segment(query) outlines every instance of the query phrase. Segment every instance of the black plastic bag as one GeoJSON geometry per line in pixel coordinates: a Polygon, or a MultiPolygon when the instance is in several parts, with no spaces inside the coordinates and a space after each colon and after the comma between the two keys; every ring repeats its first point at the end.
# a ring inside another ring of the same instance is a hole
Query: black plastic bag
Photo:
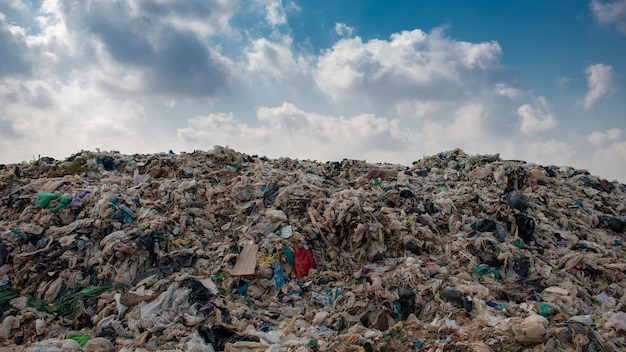
{"type": "Polygon", "coordinates": [[[239,335],[234,331],[228,328],[219,325],[211,327],[200,325],[198,328],[198,333],[207,344],[211,344],[216,351],[224,351],[226,343],[233,343],[239,341],[249,341],[260,342],[259,338],[254,336],[243,336],[239,335]]]}
{"type": "Polygon", "coordinates": [[[445,301],[450,303],[458,308],[464,308],[469,313],[473,308],[473,303],[467,297],[463,292],[457,290],[449,289],[445,289],[441,291],[440,298],[445,301]]]}

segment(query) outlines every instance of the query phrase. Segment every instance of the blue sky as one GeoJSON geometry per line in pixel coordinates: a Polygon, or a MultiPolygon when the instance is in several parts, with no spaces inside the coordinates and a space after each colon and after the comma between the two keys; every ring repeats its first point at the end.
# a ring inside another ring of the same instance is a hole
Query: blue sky
{"type": "Polygon", "coordinates": [[[20,162],[41,155],[62,159],[80,150],[117,150],[124,153],[184,152],[224,145],[249,154],[327,161],[348,158],[408,165],[422,157],[459,147],[471,154],[499,153],[503,159],[520,159],[540,164],[586,168],[593,174],[626,182],[626,98],[624,88],[626,73],[626,1],[593,0],[589,1],[306,1],[251,0],[149,1],[145,0],[39,1],[0,0],[0,163],[20,162]]]}

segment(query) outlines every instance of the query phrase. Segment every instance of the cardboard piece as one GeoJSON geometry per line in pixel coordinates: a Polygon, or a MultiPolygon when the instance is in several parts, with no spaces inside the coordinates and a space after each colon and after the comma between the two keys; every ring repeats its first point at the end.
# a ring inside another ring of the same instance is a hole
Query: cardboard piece
{"type": "Polygon", "coordinates": [[[234,267],[231,271],[231,275],[235,276],[244,275],[250,275],[254,274],[256,266],[257,260],[257,255],[259,247],[257,244],[246,244],[239,256],[236,263],[234,267]]]}

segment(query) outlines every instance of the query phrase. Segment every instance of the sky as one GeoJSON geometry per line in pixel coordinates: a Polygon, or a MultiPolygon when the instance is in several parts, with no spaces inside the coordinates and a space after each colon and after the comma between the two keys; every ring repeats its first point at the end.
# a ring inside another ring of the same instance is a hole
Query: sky
{"type": "Polygon", "coordinates": [[[465,0],[448,1],[300,0],[127,0],[45,1],[0,0],[0,163],[31,161],[44,156],[62,160],[81,150],[119,151],[123,154],[207,151],[219,144],[250,155],[324,161],[352,159],[408,165],[420,158],[459,148],[470,154],[500,154],[502,159],[523,160],[541,165],[572,166],[603,178],[626,182],[626,0],[549,0],[509,1],[465,0]]]}

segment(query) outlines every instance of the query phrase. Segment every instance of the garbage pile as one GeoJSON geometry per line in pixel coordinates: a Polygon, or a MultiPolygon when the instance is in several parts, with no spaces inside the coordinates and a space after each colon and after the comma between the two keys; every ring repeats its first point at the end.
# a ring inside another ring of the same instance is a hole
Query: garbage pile
{"type": "Polygon", "coordinates": [[[594,177],[584,170],[503,160],[497,155],[469,155],[458,149],[427,157],[407,166],[351,160],[324,162],[252,156],[219,146],[208,152],[121,155],[117,152],[82,151],[62,161],[44,157],[26,164],[0,165],[0,305],[0,347],[17,351],[550,351],[617,351],[626,349],[626,316],[625,185],[594,177]]]}

